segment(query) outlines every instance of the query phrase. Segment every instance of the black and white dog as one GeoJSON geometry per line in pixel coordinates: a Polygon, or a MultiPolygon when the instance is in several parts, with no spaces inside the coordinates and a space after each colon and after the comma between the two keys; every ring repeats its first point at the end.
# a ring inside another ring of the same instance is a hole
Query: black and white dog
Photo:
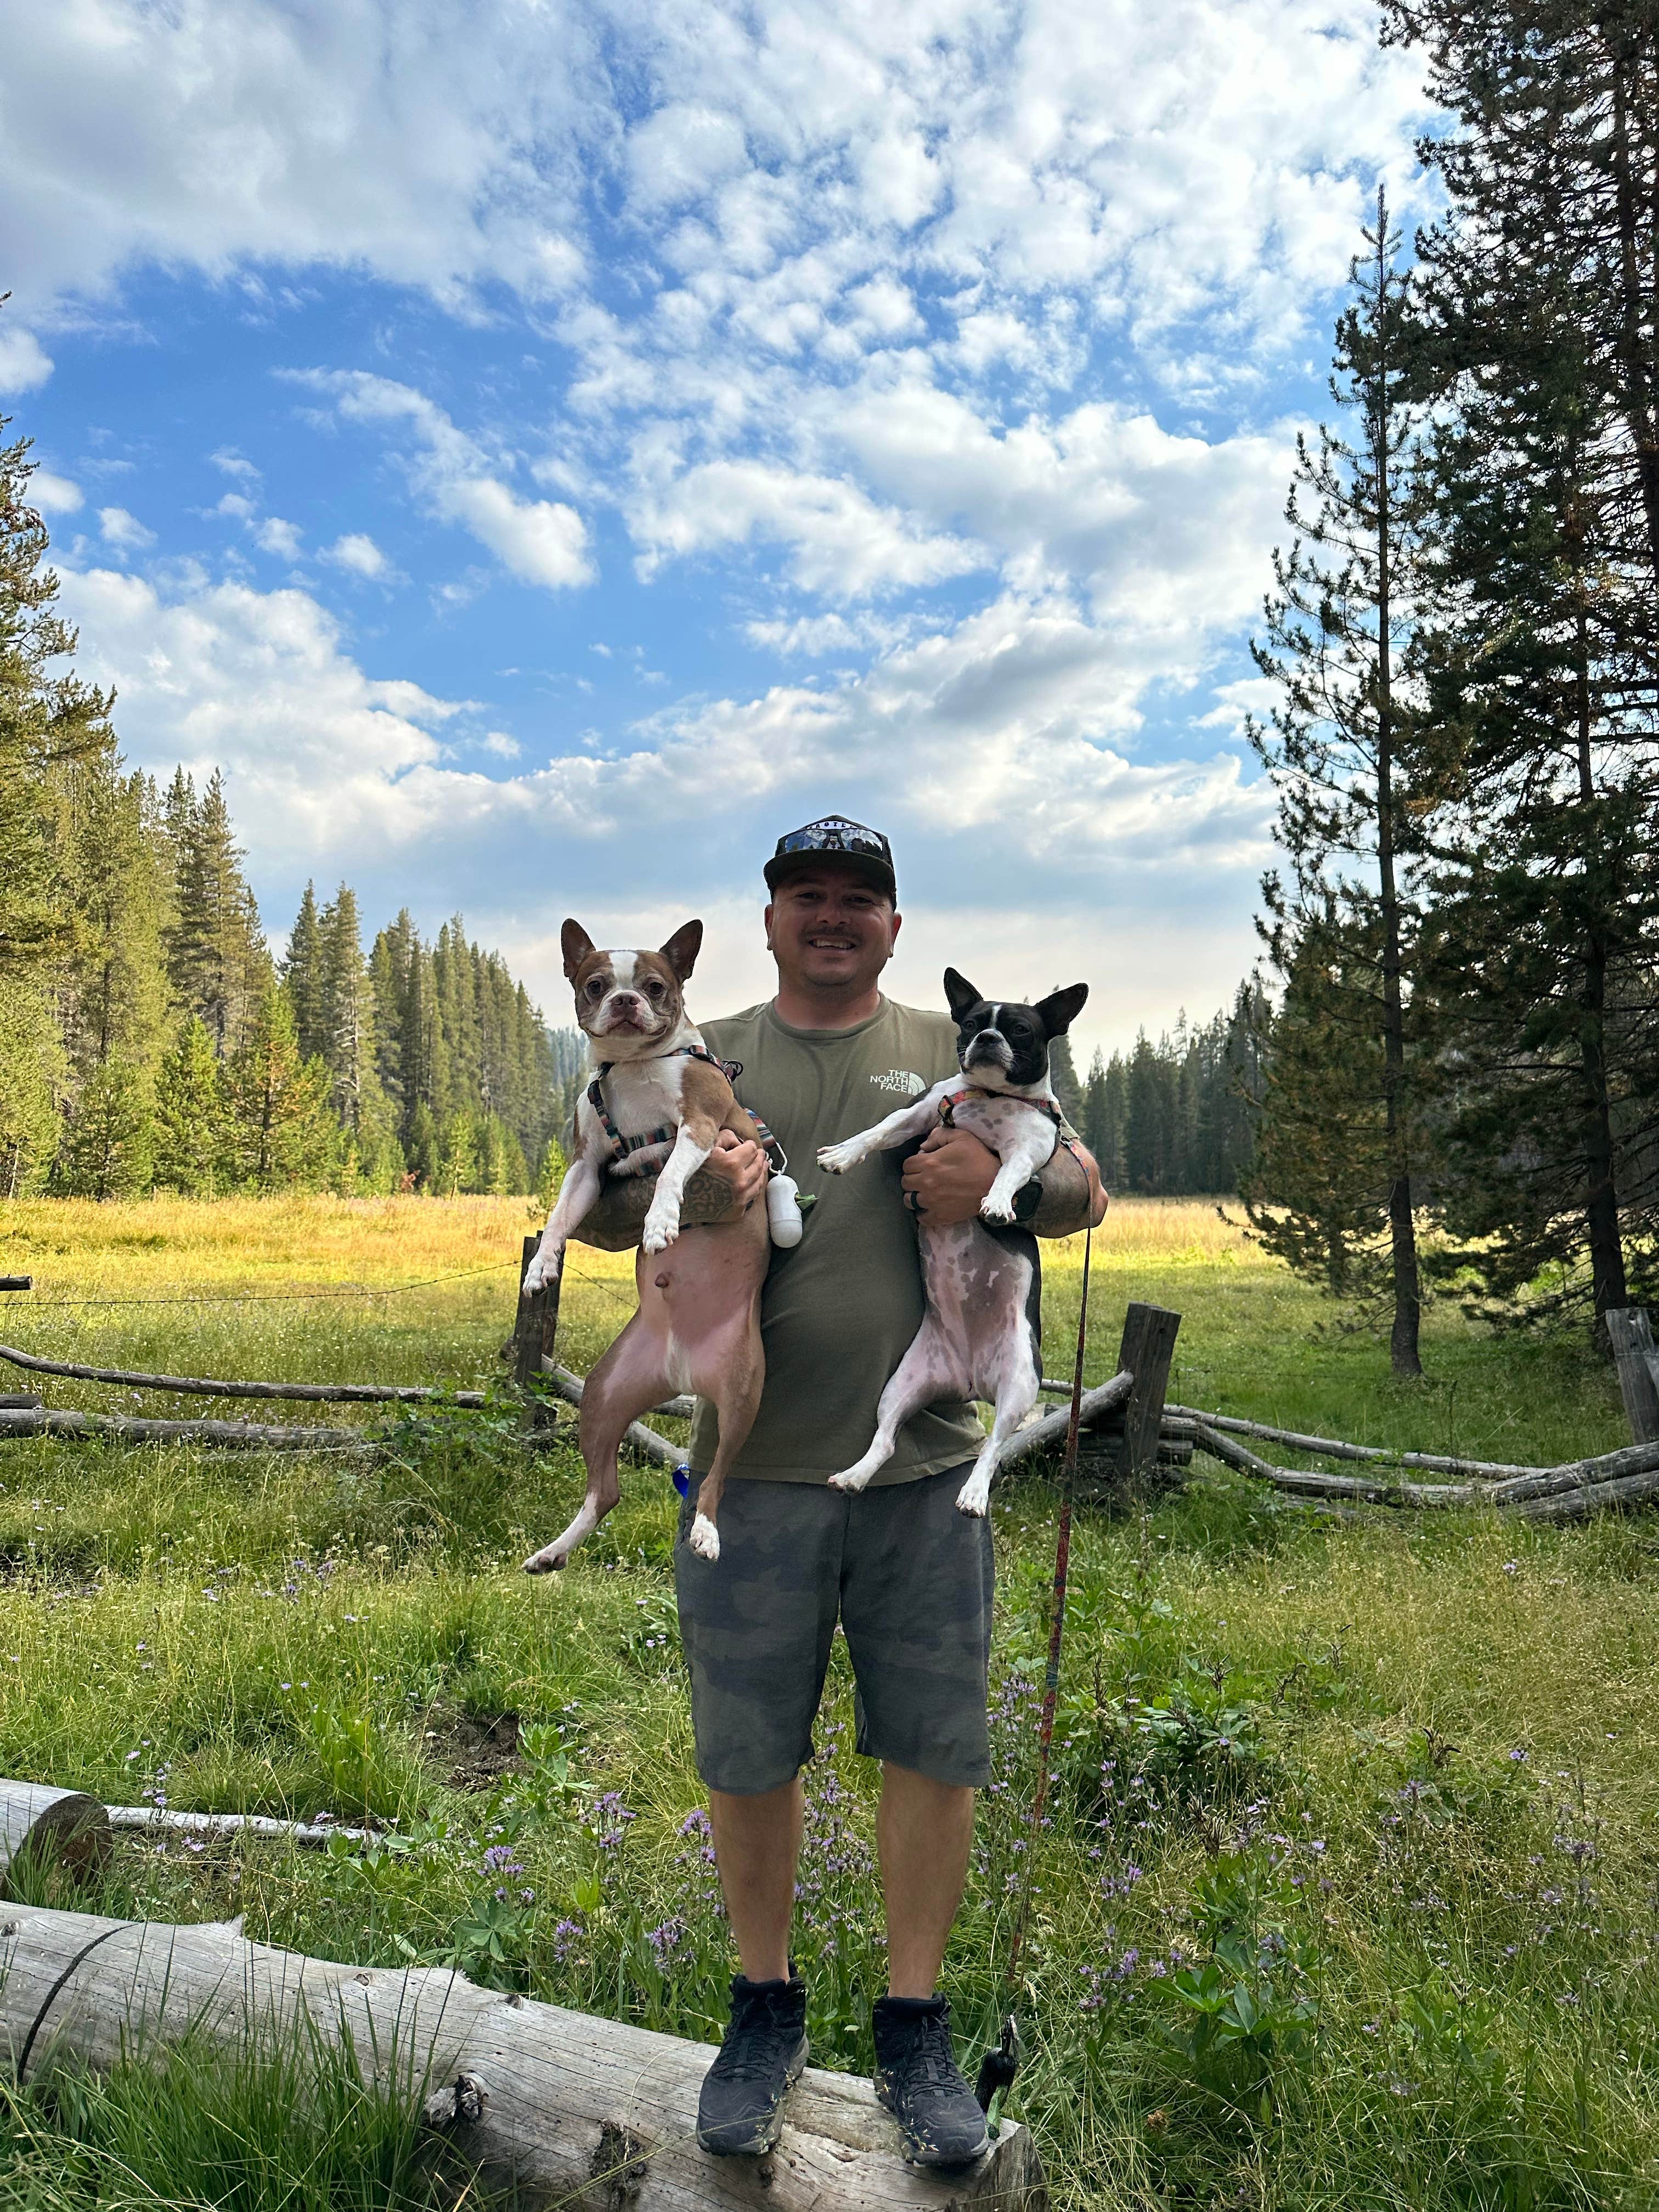
{"type": "Polygon", "coordinates": [[[1085,983],[1057,991],[1035,1006],[988,1001],[957,971],[947,968],[944,979],[965,1083],[948,1079],[865,1132],[818,1152],[822,1167],[842,1174],[872,1155],[921,1139],[939,1120],[968,1130],[998,1154],[1001,1164],[975,1220],[939,1228],[918,1217],[927,1309],[921,1329],[879,1398],[876,1433],[865,1455],[829,1480],[841,1490],[860,1492],[890,1455],[900,1426],[919,1408],[942,1400],[975,1397],[994,1403],[994,1424],[956,1502],[962,1512],[983,1516],[1000,1449],[1036,1403],[1042,1378],[1032,1295],[1038,1278],[1034,1240],[1024,1231],[985,1225],[1013,1224],[1015,1194],[1049,1161],[1059,1139],[1060,1115],[1048,1074],[1048,1043],[1066,1033],[1087,999],[1085,983]]]}

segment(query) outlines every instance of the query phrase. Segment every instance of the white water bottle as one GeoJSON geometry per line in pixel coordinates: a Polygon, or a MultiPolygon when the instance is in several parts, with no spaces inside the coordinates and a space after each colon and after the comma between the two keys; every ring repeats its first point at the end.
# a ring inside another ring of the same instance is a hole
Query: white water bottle
{"type": "Polygon", "coordinates": [[[774,1175],[769,1181],[767,1202],[770,1235],[773,1243],[782,1248],[791,1248],[799,1243],[804,1229],[797,1183],[790,1176],[781,1173],[774,1175]]]}

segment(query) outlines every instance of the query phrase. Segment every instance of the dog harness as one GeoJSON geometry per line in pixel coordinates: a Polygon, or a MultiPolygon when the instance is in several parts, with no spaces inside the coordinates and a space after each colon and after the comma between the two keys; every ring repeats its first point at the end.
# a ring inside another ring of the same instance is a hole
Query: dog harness
{"type": "MultiPolygon", "coordinates": [[[[674,1125],[664,1125],[654,1130],[632,1136],[624,1136],[617,1128],[605,1102],[602,1084],[615,1063],[601,1062],[586,1095],[612,1147],[612,1164],[626,1159],[631,1153],[659,1144],[673,1142],[678,1133],[674,1125]]],[[[717,1068],[732,1085],[743,1071],[743,1063],[720,1060],[700,1044],[691,1044],[655,1057],[690,1057],[717,1068]]],[[[757,1126],[757,1139],[777,1165],[785,1164],[781,1147],[775,1135],[757,1115],[750,1115],[757,1126]]]]}
{"type": "Polygon", "coordinates": [[[1006,1099],[1043,1113],[1054,1123],[1059,1142],[1076,1157],[1076,1149],[1062,1114],[1052,1100],[1024,1097],[1008,1092],[988,1092],[972,1086],[965,1086],[947,1095],[940,1102],[939,1109],[940,1122],[946,1127],[955,1127],[954,1108],[968,1101],[988,1097],[1006,1099]]]}

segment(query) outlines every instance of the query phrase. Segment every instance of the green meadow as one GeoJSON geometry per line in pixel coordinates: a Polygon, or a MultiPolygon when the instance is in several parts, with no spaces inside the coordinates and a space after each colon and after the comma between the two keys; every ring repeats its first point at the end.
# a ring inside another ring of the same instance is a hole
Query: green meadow
{"type": "MultiPolygon", "coordinates": [[[[1029,2051],[1010,2105],[1039,2136],[1058,2205],[1079,2208],[1647,2207],[1659,2200],[1659,1546],[1644,1518],[1550,1531],[1472,1516],[1328,1517],[1198,1462],[1188,1486],[1140,1515],[1079,1519],[1050,1820],[1035,1843],[1035,1902],[1018,2004],[1029,2051]]],[[[717,2036],[731,1962],[691,1754],[672,1594],[674,1492],[658,1469],[629,1469],[622,1505],[561,1578],[529,1583],[517,1562],[569,1516],[583,1477],[569,1442],[530,1454],[501,1379],[525,1201],[293,1199],[212,1204],[30,1202],[0,1207],[0,1271],[33,1274],[33,1294],[0,1298],[0,1339],[50,1358],[195,1374],[497,1386],[489,1411],[271,1413],[387,1431],[382,1451],[253,1455],[9,1441],[0,1451],[0,1772],[172,1807],[372,1818],[383,1832],[370,1851],[127,1838],[94,1890],[25,1875],[28,1896],[164,1920],[243,1917],[251,1937],[368,1964],[452,1961],[483,1982],[696,2038],[717,2036]]],[[[1540,1463],[1625,1439],[1612,1374],[1567,1340],[1497,1339],[1440,1305],[1425,1327],[1425,1386],[1395,1383],[1383,1343],[1260,1255],[1210,1205],[1119,1204],[1094,1247],[1089,1379],[1113,1372],[1125,1302],[1149,1298],[1182,1311],[1173,1399],[1370,1442],[1540,1463]]],[[[0,2206],[374,2207],[454,2200],[420,2151],[412,2109],[365,2108],[337,2081],[297,2108],[269,2072],[170,2068],[34,2087],[0,2106],[0,2206]]],[[[994,2028],[1026,1843],[1057,1494],[1041,1473],[994,1492],[1000,1581],[992,1708],[998,1765],[945,1976],[969,2057],[994,2028]]],[[[872,1776],[850,1750],[852,1682],[838,1644],[810,1795],[798,1945],[819,2063],[868,2067],[868,2003],[883,1984],[872,1776]]],[[[629,1264],[579,1249],[564,1288],[562,1351],[585,1368],[631,1308],[629,1264]]],[[[1081,1243],[1047,1250],[1047,1366],[1065,1370],[1080,1284],[1081,1243]]],[[[46,1380],[47,1403],[131,1412],[131,1391],[46,1380]]],[[[203,1401],[144,1395],[143,1411],[199,1413],[203,1401]]]]}

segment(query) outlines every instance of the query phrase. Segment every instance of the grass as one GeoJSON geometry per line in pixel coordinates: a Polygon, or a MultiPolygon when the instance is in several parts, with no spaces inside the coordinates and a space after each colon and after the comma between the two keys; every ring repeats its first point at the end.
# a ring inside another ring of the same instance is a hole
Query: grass
{"type": "MultiPolygon", "coordinates": [[[[1060,2204],[1094,2207],[1635,2207],[1659,2200],[1659,1549],[1645,1521],[1533,1530],[1477,1516],[1333,1523],[1232,1479],[1204,1474],[1146,1516],[1079,1527],[1053,1815],[1041,1839],[1019,2011],[1030,2050],[1012,2105],[1038,2132],[1060,2204]]],[[[696,2037],[717,2034],[730,1962],[693,1765],[672,1607],[672,1492],[656,1472],[631,1470],[621,1508],[556,1583],[525,1583],[516,1560],[568,1516],[581,1479],[574,1453],[526,1456],[508,1407],[407,1419],[387,1455],[228,1455],[8,1443],[0,1476],[0,1771],[179,1806],[370,1814],[396,1825],[366,1857],[253,1844],[123,1847],[91,1903],[162,1919],[245,1916],[250,1936],[368,1964],[451,1959],[483,1980],[696,2037]]],[[[0,1272],[33,1272],[0,1334],[46,1354],[201,1373],[486,1383],[500,1374],[523,1200],[301,1201],[0,1208],[0,1272]]],[[[1395,1384],[1382,1346],[1268,1261],[1206,1206],[1119,1205],[1095,1250],[1090,1376],[1110,1373],[1127,1298],[1181,1310],[1175,1398],[1369,1441],[1542,1462],[1622,1441],[1613,1379],[1575,1343],[1499,1340],[1437,1306],[1424,1332],[1428,1385],[1395,1384]]],[[[431,2198],[404,2112],[343,2119],[337,2085],[310,2146],[282,2137],[286,2097],[235,2069],[212,2094],[138,2073],[24,2094],[0,2115],[0,2204],[417,2205],[431,2198]]],[[[975,1874],[945,1971],[964,2042],[992,2029],[1022,1859],[1054,1529],[1054,1492],[1034,1478],[994,1493],[1000,1577],[993,1715],[999,1778],[982,1803],[975,1874]]],[[[882,1977],[869,1776],[850,1751],[851,1680],[838,1643],[815,1767],[799,1940],[821,2062],[868,2065],[868,2001],[882,1977]]],[[[581,1251],[565,1292],[562,1344],[586,1366],[631,1304],[628,1261],[581,1251]]],[[[1049,1371],[1064,1365],[1081,1263],[1078,1247],[1047,1251],[1049,1371]]],[[[53,1382],[51,1402],[118,1407],[127,1393],[53,1382]]]]}

